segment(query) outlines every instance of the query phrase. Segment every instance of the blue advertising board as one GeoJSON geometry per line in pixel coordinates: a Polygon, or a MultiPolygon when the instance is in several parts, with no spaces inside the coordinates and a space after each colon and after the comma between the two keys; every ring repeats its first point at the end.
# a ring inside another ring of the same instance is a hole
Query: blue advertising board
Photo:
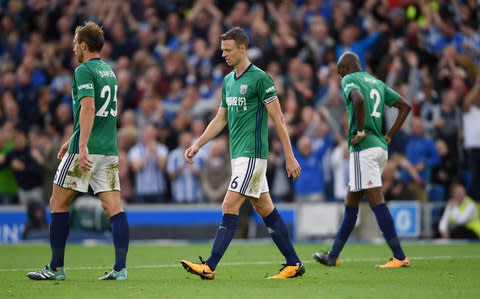
{"type": "Polygon", "coordinates": [[[417,201],[392,201],[388,203],[388,205],[390,210],[394,221],[397,233],[399,237],[418,237],[420,234],[420,203],[417,201]]]}

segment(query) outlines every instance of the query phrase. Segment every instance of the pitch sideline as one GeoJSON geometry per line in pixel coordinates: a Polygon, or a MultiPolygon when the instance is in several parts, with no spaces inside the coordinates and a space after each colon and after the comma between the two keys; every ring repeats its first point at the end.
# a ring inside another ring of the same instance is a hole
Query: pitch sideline
{"type": "MultiPolygon", "coordinates": [[[[480,259],[480,255],[469,255],[467,256],[412,256],[408,257],[413,261],[418,260],[428,260],[435,259],[439,260],[448,259],[480,259]]],[[[145,269],[168,268],[174,268],[179,267],[179,262],[174,264],[145,265],[136,265],[128,266],[128,269],[145,269]]],[[[222,263],[222,267],[225,266],[254,265],[275,265],[279,263],[278,261],[265,261],[263,262],[228,262],[222,263]]],[[[340,259],[340,263],[370,262],[380,262],[385,260],[385,258],[357,258],[355,259],[347,258],[345,259],[340,259]]],[[[100,270],[110,267],[103,264],[103,266],[93,266],[71,267],[64,268],[69,271],[82,270],[100,270]]],[[[1,272],[9,271],[13,272],[24,271],[32,271],[36,269],[32,268],[14,268],[12,269],[0,269],[1,272]]],[[[302,262],[305,264],[315,263],[317,262],[313,260],[307,260],[302,262]]]]}

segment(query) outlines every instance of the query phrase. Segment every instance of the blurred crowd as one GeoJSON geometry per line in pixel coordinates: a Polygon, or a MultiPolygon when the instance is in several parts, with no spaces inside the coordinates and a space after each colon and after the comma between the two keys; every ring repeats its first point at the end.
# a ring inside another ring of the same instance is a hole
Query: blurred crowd
{"type": "MultiPolygon", "coordinates": [[[[292,183],[286,176],[281,145],[271,125],[269,164],[267,173],[271,194],[275,202],[344,200],[348,179],[348,155],[346,136],[346,112],[335,63],[341,53],[348,49],[358,54],[365,69],[399,92],[412,105],[413,110],[402,130],[392,141],[383,180],[386,200],[447,201],[450,185],[460,183],[474,200],[479,201],[480,141],[480,80],[477,64],[480,60],[479,8],[476,0],[359,0],[274,0],[252,1],[188,0],[122,0],[100,1],[70,0],[0,0],[0,204],[26,203],[32,200],[48,202],[58,161],[56,157],[59,146],[72,134],[72,109],[71,88],[73,71],[78,64],[72,50],[74,27],[92,19],[103,26],[106,41],[100,56],[114,68],[118,81],[118,136],[122,197],[129,203],[180,203],[221,202],[229,183],[228,131],[204,146],[192,166],[183,159],[184,150],[201,134],[218,109],[223,76],[231,71],[220,55],[220,34],[235,26],[241,26],[250,36],[249,59],[269,74],[274,80],[297,158],[302,168],[300,179],[292,183]]],[[[386,108],[385,127],[391,126],[395,118],[395,110],[386,108]]]]}

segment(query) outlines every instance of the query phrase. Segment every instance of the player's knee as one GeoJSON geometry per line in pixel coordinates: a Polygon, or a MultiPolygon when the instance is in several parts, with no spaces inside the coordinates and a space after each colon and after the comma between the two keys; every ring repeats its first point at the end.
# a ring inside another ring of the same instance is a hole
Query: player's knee
{"type": "Polygon", "coordinates": [[[225,201],[222,204],[222,210],[223,214],[233,214],[238,215],[239,213],[239,207],[237,203],[232,201],[227,200],[223,200],[225,201]]]}
{"type": "Polygon", "coordinates": [[[52,196],[50,199],[50,208],[52,213],[63,212],[64,212],[68,211],[70,202],[68,198],[63,198],[52,196]]]}
{"type": "Polygon", "coordinates": [[[259,206],[254,206],[256,212],[263,218],[267,217],[273,210],[274,208],[273,204],[272,206],[268,205],[261,205],[259,206]]]}
{"type": "Polygon", "coordinates": [[[107,217],[109,218],[123,211],[122,206],[122,205],[115,202],[102,201],[102,207],[107,217]]]}

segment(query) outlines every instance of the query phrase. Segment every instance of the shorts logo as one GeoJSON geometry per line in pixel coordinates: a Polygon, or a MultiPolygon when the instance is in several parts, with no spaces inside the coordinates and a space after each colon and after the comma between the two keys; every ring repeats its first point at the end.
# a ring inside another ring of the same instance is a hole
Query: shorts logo
{"type": "Polygon", "coordinates": [[[77,184],[74,180],[72,183],[71,181],[71,186],[74,187],[78,186],[77,185],[77,184]]]}
{"type": "Polygon", "coordinates": [[[369,179],[368,184],[369,186],[373,184],[374,183],[370,180],[369,179]]]}
{"type": "Polygon", "coordinates": [[[248,86],[249,85],[243,84],[241,85],[240,86],[240,94],[242,95],[246,94],[248,86]]]}

